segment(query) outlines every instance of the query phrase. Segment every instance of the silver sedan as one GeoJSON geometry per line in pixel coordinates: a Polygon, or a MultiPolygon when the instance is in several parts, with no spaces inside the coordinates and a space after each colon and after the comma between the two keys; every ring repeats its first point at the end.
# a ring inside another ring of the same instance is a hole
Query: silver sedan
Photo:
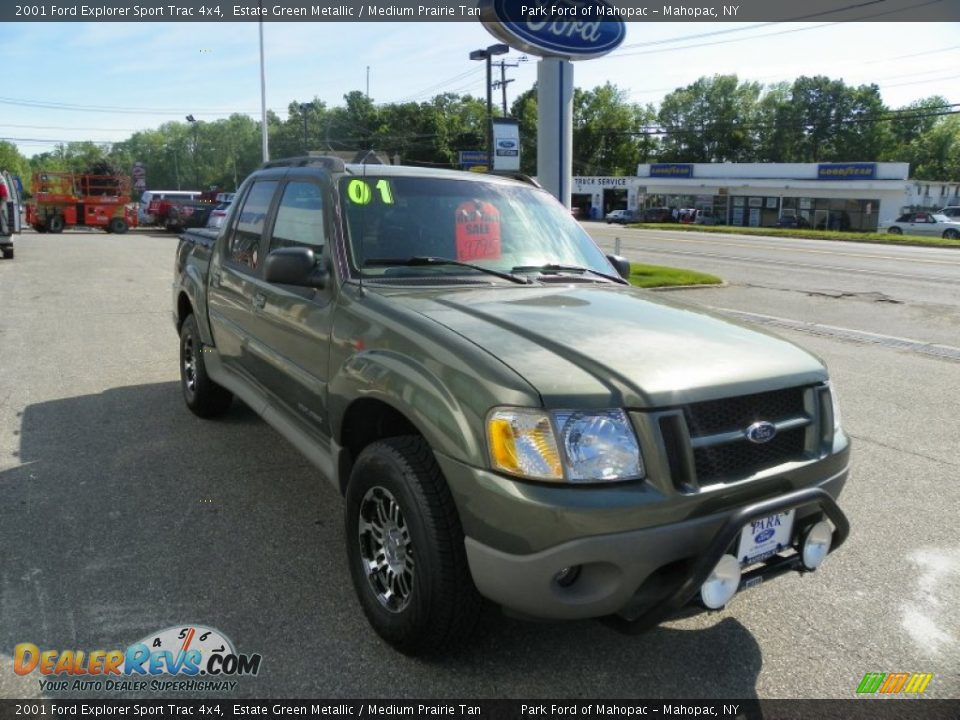
{"type": "Polygon", "coordinates": [[[949,239],[960,239],[960,218],[951,218],[943,214],[923,212],[915,212],[902,215],[892,222],[882,223],[878,226],[878,231],[893,234],[899,234],[933,236],[949,239]]]}

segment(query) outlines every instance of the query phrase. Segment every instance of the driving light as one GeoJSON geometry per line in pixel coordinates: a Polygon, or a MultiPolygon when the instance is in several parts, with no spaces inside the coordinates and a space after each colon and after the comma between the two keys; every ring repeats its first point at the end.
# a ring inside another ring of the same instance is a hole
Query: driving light
{"type": "Polygon", "coordinates": [[[701,598],[704,605],[710,609],[722,609],[736,593],[740,582],[741,574],[740,564],[733,555],[723,555],[701,588],[701,598]]]}
{"type": "Polygon", "coordinates": [[[563,480],[563,474],[556,442],[549,416],[542,411],[513,408],[502,408],[491,413],[487,423],[489,452],[492,465],[495,469],[511,474],[539,480],[563,480]]]}
{"type": "Polygon", "coordinates": [[[820,521],[813,526],[807,534],[802,546],[802,563],[809,570],[815,570],[821,565],[831,548],[833,532],[831,525],[826,521],[820,521]]]}

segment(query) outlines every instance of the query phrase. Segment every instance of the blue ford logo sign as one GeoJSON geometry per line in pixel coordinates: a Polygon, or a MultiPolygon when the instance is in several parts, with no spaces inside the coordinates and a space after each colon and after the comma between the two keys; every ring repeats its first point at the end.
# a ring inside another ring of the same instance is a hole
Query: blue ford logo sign
{"type": "Polygon", "coordinates": [[[760,532],[755,535],[754,540],[755,544],[760,544],[765,542],[773,537],[776,531],[772,528],[770,528],[760,532]]]}
{"type": "Polygon", "coordinates": [[[515,49],[535,55],[580,60],[598,57],[609,53],[621,44],[625,37],[625,23],[620,19],[619,10],[603,0],[480,0],[481,21],[490,33],[515,49]]]}
{"type": "Polygon", "coordinates": [[[498,146],[502,148],[513,148],[516,146],[516,142],[509,140],[498,140],[498,146]]]}
{"type": "Polygon", "coordinates": [[[768,442],[774,438],[777,433],[776,426],[772,423],[765,421],[758,421],[749,426],[745,433],[748,440],[752,443],[761,444],[768,442]]]}

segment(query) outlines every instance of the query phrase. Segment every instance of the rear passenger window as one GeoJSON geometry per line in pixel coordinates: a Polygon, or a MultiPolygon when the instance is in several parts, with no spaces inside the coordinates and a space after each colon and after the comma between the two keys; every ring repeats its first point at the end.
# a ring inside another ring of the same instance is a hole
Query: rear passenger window
{"type": "Polygon", "coordinates": [[[287,247],[307,247],[312,249],[318,254],[322,251],[325,241],[325,231],[321,187],[310,182],[294,181],[286,185],[278,208],[270,245],[270,250],[287,247]]]}
{"type": "Polygon", "coordinates": [[[228,261],[255,270],[259,265],[259,245],[270,203],[277,186],[277,181],[256,181],[247,196],[239,213],[233,235],[228,250],[228,261]]]}

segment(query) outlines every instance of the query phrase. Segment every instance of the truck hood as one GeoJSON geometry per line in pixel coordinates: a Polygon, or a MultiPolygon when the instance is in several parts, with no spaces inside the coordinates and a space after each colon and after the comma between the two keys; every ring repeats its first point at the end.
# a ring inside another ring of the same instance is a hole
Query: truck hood
{"type": "Polygon", "coordinates": [[[489,289],[439,290],[396,293],[392,299],[454,331],[504,362],[538,391],[546,407],[659,407],[826,381],[828,372],[817,358],[789,342],[695,308],[668,301],[646,290],[594,284],[556,287],[498,287],[489,289]]]}

